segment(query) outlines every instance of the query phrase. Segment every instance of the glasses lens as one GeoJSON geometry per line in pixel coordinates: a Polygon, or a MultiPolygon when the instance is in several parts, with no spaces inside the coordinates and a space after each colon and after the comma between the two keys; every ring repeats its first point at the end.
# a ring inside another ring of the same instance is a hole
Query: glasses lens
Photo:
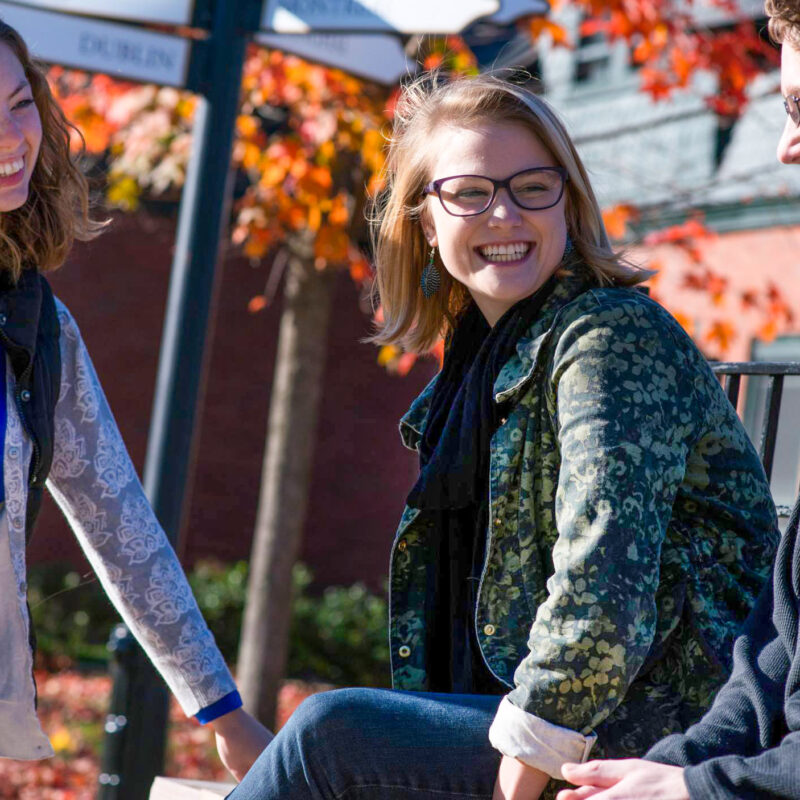
{"type": "Polygon", "coordinates": [[[463,216],[480,213],[488,208],[492,198],[493,190],[493,184],[488,179],[476,176],[461,176],[446,179],[440,183],[440,199],[445,210],[454,215],[463,216]]]}
{"type": "Polygon", "coordinates": [[[532,169],[515,176],[511,183],[511,190],[515,200],[522,207],[532,210],[550,207],[557,203],[563,190],[563,179],[562,174],[554,170],[532,169]]]}
{"type": "Polygon", "coordinates": [[[784,107],[787,114],[795,125],[800,125],[800,107],[798,104],[798,98],[794,96],[791,96],[784,101],[784,107]]]}

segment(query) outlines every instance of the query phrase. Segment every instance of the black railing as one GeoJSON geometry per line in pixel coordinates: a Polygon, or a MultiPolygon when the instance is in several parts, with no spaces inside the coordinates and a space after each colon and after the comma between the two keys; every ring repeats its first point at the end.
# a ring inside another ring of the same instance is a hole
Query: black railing
{"type": "MultiPolygon", "coordinates": [[[[771,480],[785,376],[800,376],[800,362],[755,362],[723,363],[712,363],[712,370],[722,379],[723,387],[732,405],[737,408],[742,376],[760,376],[769,378],[765,403],[765,410],[758,449],[767,477],[771,480]]],[[[781,516],[789,515],[790,508],[779,506],[778,511],[781,516]]]]}

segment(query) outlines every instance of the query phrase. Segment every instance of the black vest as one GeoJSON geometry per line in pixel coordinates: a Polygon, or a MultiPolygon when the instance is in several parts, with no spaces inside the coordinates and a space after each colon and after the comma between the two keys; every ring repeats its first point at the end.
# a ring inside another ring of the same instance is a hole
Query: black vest
{"type": "Polygon", "coordinates": [[[26,512],[26,540],[29,541],[41,507],[43,489],[53,460],[55,407],[60,393],[61,378],[60,329],[53,295],[47,280],[35,270],[26,269],[15,286],[7,273],[0,274],[0,340],[9,356],[15,378],[14,401],[23,426],[34,446],[28,476],[28,500],[26,512]]]}

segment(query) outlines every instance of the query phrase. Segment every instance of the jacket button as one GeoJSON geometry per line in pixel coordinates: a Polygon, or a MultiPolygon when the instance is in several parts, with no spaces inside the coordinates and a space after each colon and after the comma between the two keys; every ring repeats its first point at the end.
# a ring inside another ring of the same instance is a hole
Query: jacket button
{"type": "Polygon", "coordinates": [[[483,629],[485,636],[491,636],[495,634],[496,630],[495,626],[491,624],[486,624],[483,629]]]}
{"type": "Polygon", "coordinates": [[[408,658],[411,653],[411,648],[406,645],[402,645],[398,650],[398,655],[402,658],[408,658]]]}
{"type": "Polygon", "coordinates": [[[407,543],[405,540],[401,540],[398,544],[398,550],[401,552],[405,552],[407,548],[407,543]]]}
{"type": "Polygon", "coordinates": [[[496,518],[494,521],[495,526],[499,526],[498,527],[502,525],[502,521],[500,518],[496,518]]]}
{"type": "Polygon", "coordinates": [[[4,326],[7,322],[7,315],[3,313],[0,313],[0,326],[4,326]]]}
{"type": "Polygon", "coordinates": [[[31,395],[30,391],[26,389],[27,390],[22,390],[21,394],[20,392],[20,397],[23,402],[27,402],[31,399],[31,395]]]}

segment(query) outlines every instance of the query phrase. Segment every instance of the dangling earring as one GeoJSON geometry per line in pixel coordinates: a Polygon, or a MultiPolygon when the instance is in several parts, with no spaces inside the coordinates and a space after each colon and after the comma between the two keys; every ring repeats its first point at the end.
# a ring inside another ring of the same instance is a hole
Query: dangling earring
{"type": "Polygon", "coordinates": [[[575,251],[575,247],[571,236],[567,233],[564,250],[562,257],[562,261],[566,261],[575,251]]]}
{"type": "Polygon", "coordinates": [[[441,285],[441,276],[439,270],[435,264],[435,248],[431,247],[429,261],[422,271],[420,283],[422,293],[427,300],[437,293],[441,285]]]}

